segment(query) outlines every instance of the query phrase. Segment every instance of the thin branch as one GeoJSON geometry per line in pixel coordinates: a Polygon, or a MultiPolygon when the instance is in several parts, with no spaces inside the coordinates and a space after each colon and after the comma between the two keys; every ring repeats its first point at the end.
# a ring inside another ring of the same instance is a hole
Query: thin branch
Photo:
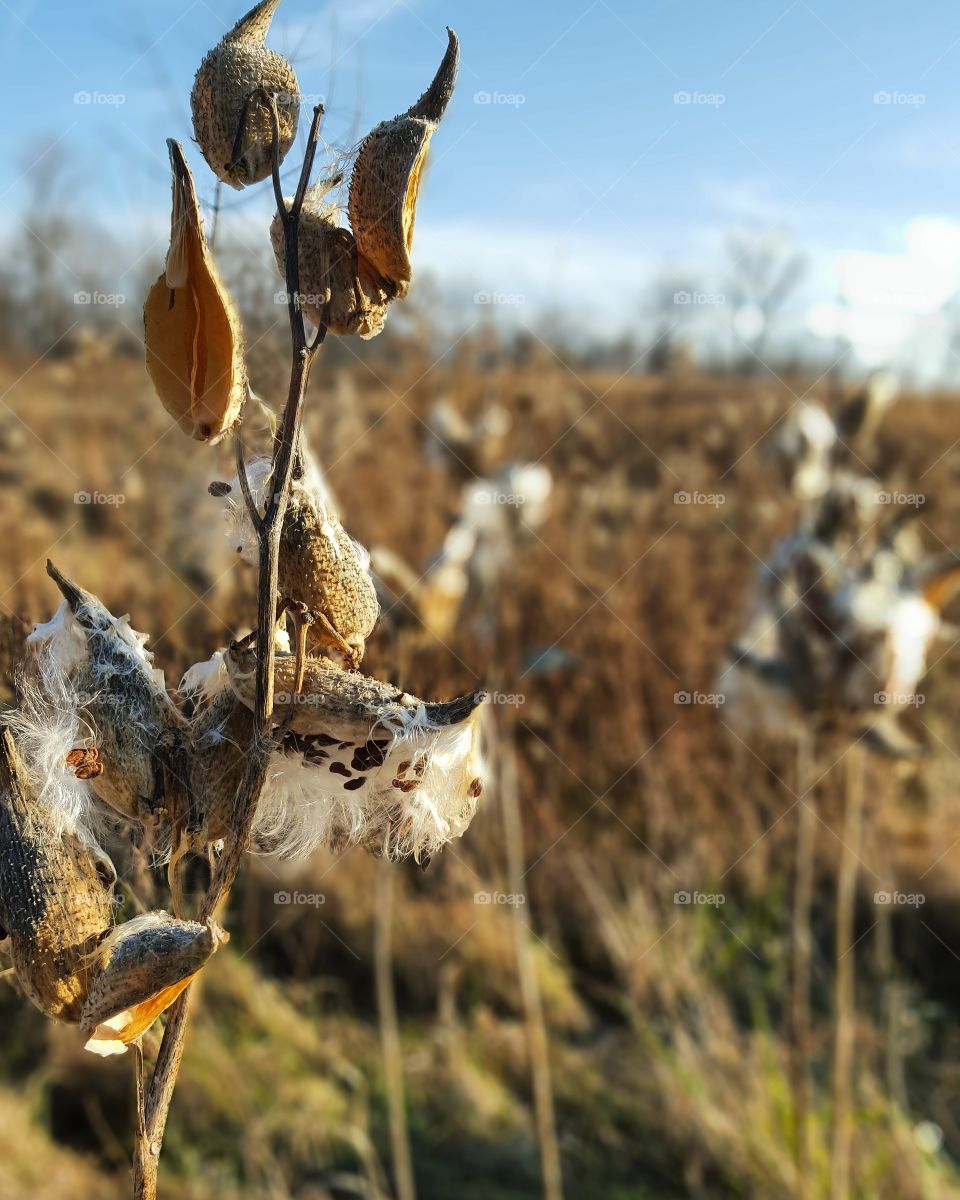
{"type": "Polygon", "coordinates": [[[262,528],[263,521],[252,495],[246,468],[242,430],[238,424],[236,442],[236,465],[240,489],[252,524],[258,535],[262,528]]]}

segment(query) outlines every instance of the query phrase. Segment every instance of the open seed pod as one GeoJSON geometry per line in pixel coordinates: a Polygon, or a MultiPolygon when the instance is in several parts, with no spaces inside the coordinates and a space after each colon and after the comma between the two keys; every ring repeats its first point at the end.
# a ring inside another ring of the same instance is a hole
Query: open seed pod
{"type": "Polygon", "coordinates": [[[280,0],[260,0],[205,57],[197,73],[190,99],[195,137],[211,170],[224,182],[237,189],[266,178],[271,172],[273,131],[269,105],[253,94],[261,89],[276,96],[280,130],[280,156],[281,162],[295,140],[299,118],[300,94],[296,73],[287,59],[265,47],[265,40],[280,0]]]}
{"type": "MultiPolygon", "coordinates": [[[[84,775],[98,798],[127,818],[142,819],[165,812],[167,794],[179,773],[175,759],[185,723],[166,693],[162,672],[152,668],[152,656],[145,649],[146,636],[131,629],[128,618],[115,618],[97,598],[65,577],[50,561],[46,568],[65,599],[52,621],[36,627],[27,642],[36,655],[34,666],[40,692],[59,708],[72,706],[96,749],[96,772],[84,775]]],[[[77,760],[81,772],[86,761],[77,760]]]]}
{"type": "MultiPolygon", "coordinates": [[[[372,852],[398,859],[411,855],[421,862],[465,830],[473,818],[482,789],[479,707],[485,697],[482,691],[442,703],[427,703],[390,684],[340,669],[327,659],[307,659],[302,690],[294,694],[295,655],[279,654],[276,661],[274,719],[285,728],[281,752],[271,760],[268,782],[259,807],[275,819],[277,845],[291,855],[321,843],[337,849],[356,842],[372,852]]],[[[234,693],[251,709],[255,698],[256,651],[235,645],[227,651],[224,661],[234,693]]]]}
{"type": "MultiPolygon", "coordinates": [[[[307,630],[308,646],[347,666],[356,668],[363,656],[366,640],[374,629],[380,608],[369,570],[369,555],[343,528],[320,472],[308,451],[303,452],[303,474],[293,481],[281,536],[278,579],[278,588],[281,599],[303,604],[315,618],[307,630]]],[[[257,563],[256,537],[237,485],[231,485],[228,511],[234,543],[246,562],[257,563]]],[[[254,501],[259,503],[269,480],[271,466],[269,458],[257,458],[247,468],[254,501]]]]}
{"type": "MultiPolygon", "coordinates": [[[[338,225],[335,206],[323,201],[329,190],[325,183],[308,190],[301,211],[299,230],[299,264],[301,307],[306,316],[318,327],[325,322],[329,331],[341,337],[358,333],[365,340],[382,332],[390,297],[368,270],[361,271],[355,239],[350,231],[338,225]]],[[[279,213],[274,217],[270,230],[271,241],[280,275],[285,278],[285,254],[283,225],[279,213]]]]}
{"type": "Polygon", "coordinates": [[[12,963],[25,996],[46,1015],[67,1022],[78,1022],[94,970],[91,956],[113,920],[113,890],[116,873],[107,855],[70,834],[59,835],[43,806],[37,801],[10,729],[0,730],[0,926],[9,938],[12,963]]]}
{"type": "Polygon", "coordinates": [[[188,849],[199,850],[226,837],[233,821],[235,799],[244,775],[253,733],[253,713],[227,688],[200,707],[191,724],[189,733],[191,814],[184,835],[188,849]]]}
{"type": "Polygon", "coordinates": [[[89,1037],[85,1049],[102,1056],[123,1053],[179,995],[228,935],[211,919],[205,924],[175,919],[163,911],[144,914],[116,927],[101,943],[93,956],[94,962],[89,991],[79,1018],[81,1031],[89,1037]]]}
{"type": "Polygon", "coordinates": [[[173,179],[171,239],[164,272],[149,290],[144,309],[146,368],[164,407],[184,432],[197,440],[216,442],[237,422],[247,391],[241,323],[231,296],[222,282],[207,244],[193,180],[181,146],[171,138],[168,143],[173,179]]]}
{"type": "Polygon", "coordinates": [[[433,82],[416,103],[404,113],[376,127],[362,143],[352,172],[348,206],[349,218],[361,259],[361,279],[365,270],[371,270],[391,296],[405,296],[411,279],[410,251],[412,242],[416,208],[430,141],[444,114],[455,86],[459,62],[459,42],[453,30],[448,29],[448,48],[433,82]]]}

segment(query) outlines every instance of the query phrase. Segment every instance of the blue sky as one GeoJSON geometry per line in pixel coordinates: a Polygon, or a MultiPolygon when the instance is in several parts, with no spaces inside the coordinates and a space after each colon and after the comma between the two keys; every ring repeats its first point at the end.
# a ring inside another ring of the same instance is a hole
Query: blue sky
{"type": "MultiPolygon", "coordinates": [[[[562,308],[591,328],[631,328],[654,279],[684,272],[723,293],[726,236],[734,226],[781,228],[808,254],[808,271],[791,308],[797,328],[827,330],[840,318],[830,307],[843,286],[866,359],[875,351],[867,343],[900,339],[911,354],[941,352],[923,341],[944,336],[939,308],[960,281],[960,10],[942,1],[916,5],[872,1],[742,0],[726,5],[696,0],[507,3],[503,0],[356,0],[353,4],[283,0],[269,43],[295,60],[302,90],[328,100],[327,139],[343,149],[379,120],[407,106],[428,82],[443,52],[445,24],[456,27],[464,49],[458,93],[433,147],[433,160],[418,218],[414,260],[468,300],[478,290],[521,299],[514,309],[526,318],[547,304],[562,308]],[[887,277],[897,282],[878,311],[870,296],[887,277]]],[[[22,169],[55,138],[68,151],[71,206],[121,237],[161,236],[168,202],[165,136],[189,140],[188,93],[199,59],[246,7],[223,0],[84,0],[0,0],[0,58],[15,119],[4,121],[6,152],[0,158],[0,223],[13,228],[27,198],[22,169]],[[77,92],[96,94],[97,103],[75,104],[77,92]]],[[[230,221],[255,240],[269,210],[268,188],[228,198],[230,221]]],[[[191,154],[203,194],[206,168],[191,154]]]]}

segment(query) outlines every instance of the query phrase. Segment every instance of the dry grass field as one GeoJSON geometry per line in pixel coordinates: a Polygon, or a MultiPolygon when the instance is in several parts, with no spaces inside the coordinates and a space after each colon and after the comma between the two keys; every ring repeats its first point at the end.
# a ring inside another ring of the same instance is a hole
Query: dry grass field
{"type": "MultiPolygon", "coordinates": [[[[493,687],[490,760],[515,741],[527,863],[522,911],[543,996],[566,1192],[578,1200],[781,1199],[794,1195],[786,1016],[796,811],[792,751],[781,744],[741,741],[726,728],[722,706],[676,704],[676,692],[712,693],[725,647],[741,626],[756,565],[795,517],[764,448],[766,432],[812,381],[602,373],[570,367],[538,341],[517,356],[477,332],[461,339],[435,366],[424,344],[396,339],[363,362],[335,347],[314,372],[306,422],[350,532],[368,546],[389,548],[421,574],[456,516],[461,480],[425,454],[430,409],[441,398],[470,420],[499,405],[511,420],[487,451],[489,463],[542,461],[555,481],[548,521],[525,535],[502,586],[441,642],[426,636],[401,597],[370,642],[365,668],[427,697],[493,687]],[[724,894],[721,907],[675,905],[680,890],[724,894]],[[722,496],[718,505],[676,503],[681,491],[722,496]]],[[[252,858],[231,901],[232,941],[205,973],[168,1137],[162,1194],[172,1200],[389,1196],[390,1151],[372,969],[378,863],[356,849],[340,858],[322,852],[295,869],[252,858]],[[323,895],[315,905],[275,904],[279,890],[323,895]]],[[[252,622],[252,573],[233,556],[207,483],[232,475],[232,449],[186,444],[159,408],[138,357],[94,342],[40,362],[11,353],[0,365],[0,596],[8,645],[16,646],[20,625],[49,617],[57,598],[43,570],[46,556],[150,635],[169,682],[252,622]],[[77,492],[118,502],[76,503],[77,492]]],[[[926,703],[909,717],[929,749],[916,763],[870,759],[857,903],[854,1194],[864,1200],[936,1200],[960,1197],[957,984],[960,979],[960,649],[945,641],[924,687],[926,703]],[[896,912],[873,902],[879,889],[924,893],[924,906],[896,912]]],[[[502,817],[494,778],[469,835],[429,865],[394,868],[393,954],[414,1165],[420,1200],[519,1200],[540,1195],[525,1035],[508,905],[476,903],[476,892],[507,892],[502,817]]],[[[48,1023],[4,983],[0,1003],[0,1200],[125,1196],[131,1120],[129,1065],[86,1057],[74,1032],[48,1023]]],[[[844,746],[819,746],[813,973],[812,1196],[828,1195],[833,952],[844,746]]],[[[871,467],[928,495],[919,526],[931,550],[960,545],[960,408],[952,396],[904,396],[887,418],[871,467]]],[[[266,341],[250,360],[255,387],[276,403],[284,376],[266,341]]]]}

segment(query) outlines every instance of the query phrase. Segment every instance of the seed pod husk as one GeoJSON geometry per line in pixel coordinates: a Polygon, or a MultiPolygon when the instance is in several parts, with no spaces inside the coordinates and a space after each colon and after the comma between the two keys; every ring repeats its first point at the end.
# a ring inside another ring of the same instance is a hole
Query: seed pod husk
{"type": "Polygon", "coordinates": [[[348,208],[349,218],[361,260],[381,281],[388,294],[403,297],[408,290],[412,274],[409,253],[411,249],[417,202],[430,141],[443,116],[455,86],[459,62],[459,42],[452,29],[448,29],[448,47],[436,76],[428,89],[407,112],[377,126],[362,143],[352,172],[348,208]]]}
{"type": "Polygon", "coordinates": [[[153,669],[150,653],[143,648],[147,637],[132,630],[126,618],[115,618],[94,595],[77,586],[48,561],[47,570],[64,597],[64,603],[52,621],[37,627],[29,640],[40,651],[39,674],[42,688],[48,675],[66,681],[69,697],[92,732],[102,773],[90,775],[90,785],[97,797],[125,817],[139,819],[164,813],[172,776],[177,774],[174,757],[185,724],[167,695],[161,672],[153,669]]]}
{"type": "MultiPolygon", "coordinates": [[[[390,684],[341,669],[325,658],[307,658],[301,693],[294,693],[295,655],[276,655],[274,720],[284,728],[280,753],[273,756],[257,814],[264,842],[293,858],[322,843],[335,850],[357,843],[372,853],[397,860],[410,856],[423,863],[452,838],[462,835],[474,816],[482,789],[479,709],[485,693],[479,692],[441,703],[427,703],[390,684]]],[[[251,709],[255,698],[256,651],[233,645],[224,657],[232,691],[251,709]]]]}
{"type": "Polygon", "coordinates": [[[226,938],[222,929],[212,919],[203,924],[175,919],[162,910],[139,916],[114,929],[101,943],[93,956],[94,966],[89,989],[79,1020],[81,1031],[90,1037],[85,1048],[102,1056],[124,1052],[127,1045],[141,1035],[184,989],[226,938]]]}
{"type": "MultiPolygon", "coordinates": [[[[300,306],[307,317],[317,326],[326,323],[328,330],[339,336],[358,334],[366,340],[382,332],[390,297],[380,285],[375,274],[362,268],[353,234],[337,224],[335,205],[322,203],[327,191],[325,184],[307,191],[301,213],[299,231],[300,306]]],[[[279,213],[274,218],[269,231],[280,276],[285,278],[285,255],[283,226],[279,213]]]]}
{"type": "Polygon", "coordinates": [[[67,1022],[77,1022],[88,991],[93,968],[91,956],[113,920],[113,886],[117,875],[107,857],[69,833],[59,836],[33,795],[11,731],[0,730],[0,924],[9,936],[12,965],[26,997],[47,1016],[67,1022]]]}
{"type": "Polygon", "coordinates": [[[149,291],[144,308],[146,368],[164,407],[185,433],[197,440],[217,443],[237,422],[247,391],[241,323],[233,301],[221,280],[206,240],[194,183],[181,146],[171,139],[168,143],[173,177],[173,197],[170,246],[164,271],[149,291]]]}
{"type": "Polygon", "coordinates": [[[273,131],[269,105],[255,93],[261,89],[276,96],[280,133],[280,158],[281,162],[295,140],[299,118],[300,92],[296,75],[290,62],[264,45],[279,0],[262,0],[207,54],[198,70],[191,95],[194,134],[207,162],[217,178],[237,189],[265,178],[271,173],[273,131]]]}
{"type": "MultiPolygon", "coordinates": [[[[362,659],[366,641],[374,629],[379,613],[379,602],[369,570],[369,555],[343,528],[318,469],[306,449],[303,455],[303,473],[293,481],[281,536],[277,588],[282,599],[303,605],[316,618],[308,628],[308,646],[350,667],[356,667],[362,659]]],[[[239,553],[253,565],[257,560],[256,538],[244,504],[236,497],[228,502],[231,530],[239,553]]],[[[257,458],[249,464],[248,473],[252,494],[258,504],[269,481],[271,466],[269,458],[257,458]]],[[[230,487],[235,497],[240,489],[230,487]]]]}

